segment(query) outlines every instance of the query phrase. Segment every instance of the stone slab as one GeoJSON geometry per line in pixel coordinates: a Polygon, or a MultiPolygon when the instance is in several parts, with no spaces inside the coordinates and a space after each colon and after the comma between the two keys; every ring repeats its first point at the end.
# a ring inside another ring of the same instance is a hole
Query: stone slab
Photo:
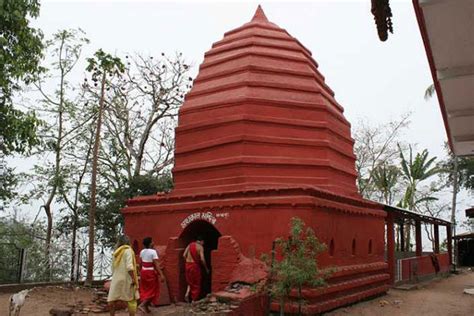
{"type": "Polygon", "coordinates": [[[467,288],[469,289],[464,289],[463,293],[466,294],[470,295],[474,295],[474,288],[467,288]]]}

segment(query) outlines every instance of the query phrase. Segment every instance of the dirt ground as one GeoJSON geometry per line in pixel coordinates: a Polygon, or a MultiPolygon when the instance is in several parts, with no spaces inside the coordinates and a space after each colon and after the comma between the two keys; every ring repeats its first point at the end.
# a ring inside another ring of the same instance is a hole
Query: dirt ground
{"type": "MultiPolygon", "coordinates": [[[[58,286],[52,286],[50,287],[34,288],[30,293],[21,311],[20,316],[50,316],[49,312],[51,308],[65,307],[68,305],[75,305],[83,303],[87,305],[92,302],[93,294],[93,290],[84,288],[70,288],[58,286]]],[[[147,316],[185,316],[187,308],[185,304],[178,306],[167,306],[159,308],[153,308],[153,313],[147,316]]],[[[9,316],[9,298],[14,293],[0,293],[0,316],[9,316]]],[[[89,314],[76,314],[78,315],[101,316],[110,315],[107,313],[94,313],[90,312],[89,314]]],[[[129,315],[125,310],[116,312],[117,316],[129,315]]],[[[145,315],[139,312],[137,316],[145,315]]]]}
{"type": "MultiPolygon", "coordinates": [[[[474,295],[463,294],[464,288],[474,288],[474,272],[464,271],[463,273],[421,285],[419,289],[407,291],[393,289],[386,295],[327,313],[327,316],[361,315],[365,316],[386,315],[394,316],[403,315],[428,315],[432,316],[441,315],[457,316],[474,315],[474,295]]],[[[50,287],[46,288],[37,288],[32,291],[21,311],[21,316],[49,316],[49,310],[54,307],[65,306],[66,304],[89,303],[92,298],[92,292],[87,289],[70,289],[59,287],[50,287]]],[[[186,308],[182,306],[168,306],[153,310],[153,316],[178,316],[185,315],[186,308]]],[[[11,293],[0,293],[0,316],[8,315],[8,301],[11,293]]],[[[103,316],[108,314],[95,314],[91,313],[88,315],[98,315],[103,316]]],[[[124,311],[116,315],[128,315],[124,311]]]]}
{"type": "Polygon", "coordinates": [[[387,295],[353,305],[349,307],[338,309],[324,315],[331,316],[345,316],[349,315],[372,316],[384,315],[397,316],[413,315],[446,316],[470,316],[474,315],[474,295],[463,294],[464,288],[474,288],[474,272],[469,271],[465,271],[460,274],[422,284],[418,289],[411,290],[410,291],[391,289],[387,295]]]}
{"type": "MultiPolygon", "coordinates": [[[[92,299],[92,293],[86,289],[78,289],[77,291],[60,287],[47,287],[45,288],[36,288],[31,291],[20,313],[21,316],[34,315],[49,315],[49,310],[54,307],[60,306],[64,306],[67,304],[76,304],[81,301],[88,302],[92,299]]],[[[0,316],[8,315],[9,298],[12,293],[0,293],[0,316]]]]}

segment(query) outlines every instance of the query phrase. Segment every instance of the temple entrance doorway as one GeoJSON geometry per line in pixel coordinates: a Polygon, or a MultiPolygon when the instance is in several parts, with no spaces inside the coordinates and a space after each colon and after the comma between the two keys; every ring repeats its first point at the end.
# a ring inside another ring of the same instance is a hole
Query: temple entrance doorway
{"type": "MultiPolygon", "coordinates": [[[[186,248],[189,243],[196,240],[199,235],[204,239],[204,251],[205,259],[209,268],[210,273],[208,275],[203,268],[202,270],[202,282],[201,297],[203,297],[212,291],[211,287],[212,275],[212,268],[211,255],[212,251],[217,249],[218,245],[218,240],[221,235],[220,233],[213,225],[206,221],[200,220],[191,223],[185,228],[179,237],[179,242],[180,248],[186,248]]],[[[180,260],[180,290],[179,297],[184,298],[187,286],[185,275],[185,260],[181,255],[180,260]]]]}

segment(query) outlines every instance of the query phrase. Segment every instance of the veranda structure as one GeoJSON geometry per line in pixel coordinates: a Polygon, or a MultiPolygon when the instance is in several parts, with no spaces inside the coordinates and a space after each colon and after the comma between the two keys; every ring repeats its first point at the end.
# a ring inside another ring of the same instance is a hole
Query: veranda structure
{"type": "Polygon", "coordinates": [[[388,205],[384,205],[384,209],[387,213],[386,222],[386,234],[387,260],[391,284],[402,282],[412,282],[441,273],[449,272],[452,264],[452,231],[450,222],[437,218],[420,214],[404,209],[388,205]],[[422,227],[423,223],[433,225],[433,252],[423,252],[422,227]],[[415,251],[413,252],[405,248],[405,231],[407,224],[415,227],[415,251]],[[446,230],[447,242],[447,252],[441,252],[439,235],[440,226],[444,226],[446,230]]]}

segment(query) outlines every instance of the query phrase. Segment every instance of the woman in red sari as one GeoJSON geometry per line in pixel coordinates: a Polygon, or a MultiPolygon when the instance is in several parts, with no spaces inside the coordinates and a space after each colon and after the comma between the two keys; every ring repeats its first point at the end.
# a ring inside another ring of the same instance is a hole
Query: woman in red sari
{"type": "Polygon", "coordinates": [[[159,266],[158,260],[159,258],[157,252],[154,248],[153,242],[151,237],[148,237],[143,240],[144,249],[140,253],[141,264],[140,275],[140,295],[141,303],[139,308],[146,313],[151,313],[149,307],[151,303],[157,305],[158,303],[160,291],[160,276],[162,283],[165,278],[159,266]]]}

